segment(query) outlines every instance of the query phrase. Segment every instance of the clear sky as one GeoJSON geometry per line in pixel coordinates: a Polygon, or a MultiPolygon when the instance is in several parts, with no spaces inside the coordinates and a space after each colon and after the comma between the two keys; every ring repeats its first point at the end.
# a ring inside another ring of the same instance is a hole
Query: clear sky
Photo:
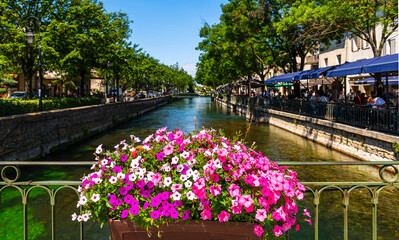
{"type": "Polygon", "coordinates": [[[221,3],[226,4],[229,0],[102,0],[107,11],[120,11],[128,14],[129,19],[133,21],[131,25],[133,32],[131,36],[130,41],[139,45],[145,51],[162,63],[169,65],[177,63],[187,71],[191,75],[195,76],[195,64],[197,63],[200,52],[195,49],[200,41],[199,31],[205,22],[212,24],[219,22],[219,18],[221,14],[221,3]]]}

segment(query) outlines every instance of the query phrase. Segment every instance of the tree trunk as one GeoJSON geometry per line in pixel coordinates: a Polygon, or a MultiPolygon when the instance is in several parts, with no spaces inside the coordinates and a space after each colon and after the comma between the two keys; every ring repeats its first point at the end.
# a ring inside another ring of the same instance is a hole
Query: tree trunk
{"type": "Polygon", "coordinates": [[[33,95],[33,73],[30,71],[28,71],[25,76],[25,82],[29,83],[27,85],[28,88],[27,89],[27,97],[28,99],[32,99],[33,95]]]}
{"type": "Polygon", "coordinates": [[[119,77],[117,74],[116,79],[116,90],[117,102],[121,101],[120,100],[119,91],[119,77]]]}
{"type": "Polygon", "coordinates": [[[85,93],[84,92],[84,83],[85,71],[81,71],[80,74],[80,86],[79,97],[84,97],[85,93]]]}
{"type": "Polygon", "coordinates": [[[22,71],[24,75],[25,80],[24,80],[26,84],[24,85],[27,87],[25,91],[27,92],[27,98],[30,99],[33,97],[33,66],[34,62],[32,58],[31,59],[31,54],[28,52],[26,61],[22,62],[21,67],[22,71]]]}

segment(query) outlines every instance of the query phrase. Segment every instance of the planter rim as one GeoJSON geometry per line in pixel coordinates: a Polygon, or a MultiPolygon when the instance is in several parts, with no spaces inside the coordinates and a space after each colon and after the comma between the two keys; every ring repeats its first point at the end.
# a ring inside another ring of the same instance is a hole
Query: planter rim
{"type": "Polygon", "coordinates": [[[132,221],[119,220],[109,219],[108,221],[111,237],[112,240],[128,240],[135,239],[139,240],[144,239],[158,239],[158,231],[162,236],[161,240],[164,239],[168,240],[171,239],[207,239],[212,240],[216,239],[225,240],[239,240],[243,239],[254,240],[262,239],[253,233],[255,223],[237,222],[223,222],[204,220],[181,221],[173,222],[162,225],[159,229],[155,227],[151,228],[147,231],[144,227],[139,227],[132,221]]]}

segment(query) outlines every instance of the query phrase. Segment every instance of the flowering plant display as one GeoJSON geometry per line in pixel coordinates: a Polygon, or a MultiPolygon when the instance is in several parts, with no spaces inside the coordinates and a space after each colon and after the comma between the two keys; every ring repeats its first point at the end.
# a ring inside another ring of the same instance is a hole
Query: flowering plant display
{"type": "Polygon", "coordinates": [[[133,221],[146,228],[159,227],[167,222],[197,220],[210,220],[254,223],[254,234],[266,238],[270,233],[278,237],[293,227],[298,231],[297,215],[304,216],[310,224],[310,214],[306,211],[302,214],[298,214],[297,201],[303,199],[304,186],[299,183],[295,172],[285,167],[280,167],[259,152],[247,147],[236,137],[230,140],[223,136],[222,132],[211,129],[206,129],[186,134],[177,129],[170,132],[164,127],[148,137],[141,143],[140,139],[132,135],[130,144],[123,141],[116,145],[114,151],[104,151],[101,144],[96,150],[96,158],[98,162],[92,166],[93,172],[82,178],[82,185],[78,189],[80,196],[77,206],[84,206],[81,215],[72,214],[72,220],[85,221],[91,218],[104,224],[109,218],[133,221]]]}

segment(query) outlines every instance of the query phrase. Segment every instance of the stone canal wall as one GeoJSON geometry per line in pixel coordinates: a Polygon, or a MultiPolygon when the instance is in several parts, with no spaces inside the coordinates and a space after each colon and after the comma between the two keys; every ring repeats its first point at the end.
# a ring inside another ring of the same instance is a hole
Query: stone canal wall
{"type": "Polygon", "coordinates": [[[395,142],[399,143],[399,136],[388,134],[334,122],[285,112],[268,109],[257,108],[255,111],[247,112],[247,106],[236,104],[232,102],[227,102],[222,99],[217,99],[217,102],[227,107],[232,109],[238,113],[245,114],[248,119],[252,117],[254,122],[265,122],[291,132],[328,147],[362,160],[369,161],[381,161],[394,160],[398,161],[399,157],[394,154],[395,150],[393,144],[395,142]]]}
{"type": "Polygon", "coordinates": [[[172,99],[168,96],[165,97],[110,104],[104,104],[65,109],[18,115],[0,118],[0,161],[12,161],[37,159],[58,149],[64,147],[100,132],[108,129],[133,118],[137,117],[146,112],[152,110],[169,102],[172,99]]]}

